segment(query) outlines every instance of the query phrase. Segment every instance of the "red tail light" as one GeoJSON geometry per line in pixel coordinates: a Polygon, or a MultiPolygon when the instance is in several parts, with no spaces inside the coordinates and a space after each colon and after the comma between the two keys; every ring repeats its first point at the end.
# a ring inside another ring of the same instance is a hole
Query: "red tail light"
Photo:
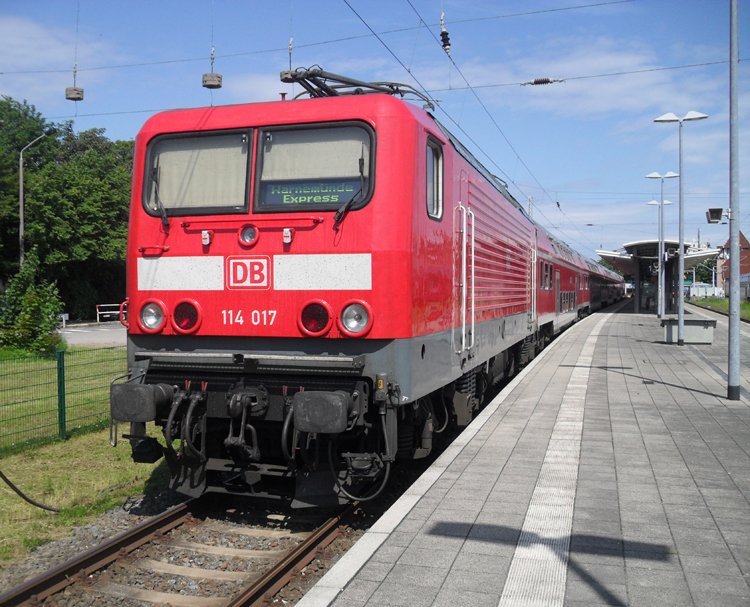
{"type": "Polygon", "coordinates": [[[303,309],[299,318],[299,325],[301,330],[306,334],[312,336],[318,336],[322,335],[328,331],[332,324],[332,317],[329,306],[325,302],[319,301],[314,301],[307,304],[303,309]]]}
{"type": "Polygon", "coordinates": [[[190,333],[196,331],[200,323],[201,315],[197,303],[190,301],[182,301],[175,308],[172,320],[175,330],[181,333],[190,333]]]}

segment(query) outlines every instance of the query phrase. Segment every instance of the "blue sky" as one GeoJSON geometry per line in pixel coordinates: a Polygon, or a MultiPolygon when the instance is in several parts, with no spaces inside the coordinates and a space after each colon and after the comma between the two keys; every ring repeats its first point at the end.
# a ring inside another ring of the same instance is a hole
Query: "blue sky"
{"type": "MultiPolygon", "coordinates": [[[[0,1],[0,93],[33,104],[49,121],[73,120],[77,131],[101,126],[111,139],[132,139],[150,114],[163,109],[278,99],[280,91],[300,92],[280,82],[277,74],[290,66],[289,41],[292,37],[291,67],[318,65],[329,71],[367,80],[407,82],[426,89],[439,101],[436,117],[457,134],[488,168],[509,183],[512,194],[531,207],[534,218],[584,254],[594,258],[596,248],[616,249],[626,242],[657,237],[657,207],[645,204],[659,195],[659,180],[645,180],[646,173],[678,171],[678,125],[653,123],[654,118],[669,111],[681,116],[693,109],[710,115],[710,119],[684,124],[685,239],[721,244],[727,240],[729,226],[705,224],[706,207],[729,207],[728,142],[729,0],[271,0],[31,0],[24,2],[0,1]],[[215,70],[223,75],[224,87],[214,92],[201,88],[201,74],[210,71],[211,44],[216,48],[215,70]],[[86,90],[83,102],[65,101],[64,89],[73,84],[73,64],[78,62],[77,85],[86,90]],[[452,64],[438,43],[442,10],[450,36],[452,64]],[[544,86],[523,86],[519,83],[544,77],[565,81],[544,86]]],[[[741,60],[739,74],[741,229],[750,237],[748,111],[750,68],[741,60]]],[[[665,198],[675,203],[665,208],[665,236],[677,239],[677,179],[665,180],[665,198]]],[[[750,6],[740,0],[740,59],[750,58],[750,6]]]]}

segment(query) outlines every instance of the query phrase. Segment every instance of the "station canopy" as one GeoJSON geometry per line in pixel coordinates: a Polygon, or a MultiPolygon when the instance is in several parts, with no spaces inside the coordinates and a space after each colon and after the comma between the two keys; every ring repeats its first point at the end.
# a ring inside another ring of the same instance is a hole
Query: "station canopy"
{"type": "MultiPolygon", "coordinates": [[[[624,244],[622,249],[617,251],[597,250],[597,254],[608,261],[620,272],[625,276],[631,276],[635,274],[635,265],[638,260],[647,262],[658,260],[659,240],[642,240],[624,244]]],[[[705,261],[713,260],[721,250],[717,248],[698,247],[692,244],[685,243],[686,253],[684,261],[685,272],[705,261]]],[[[679,249],[679,240],[665,239],[664,244],[668,262],[676,259],[675,255],[679,249]]]]}

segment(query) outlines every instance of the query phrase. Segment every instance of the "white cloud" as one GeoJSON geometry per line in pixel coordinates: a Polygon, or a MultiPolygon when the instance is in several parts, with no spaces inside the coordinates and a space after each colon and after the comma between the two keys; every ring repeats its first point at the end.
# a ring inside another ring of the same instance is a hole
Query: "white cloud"
{"type": "MultiPolygon", "coordinates": [[[[0,92],[18,99],[27,99],[33,103],[40,104],[57,99],[64,99],[64,88],[73,84],[73,67],[76,56],[76,33],[69,29],[46,26],[23,17],[0,16],[0,38],[3,42],[3,52],[0,67],[0,92]]],[[[116,59],[113,49],[105,43],[79,35],[77,57],[79,66],[93,66],[112,61],[116,59]]],[[[87,83],[100,82],[104,77],[103,72],[87,71],[78,73],[77,85],[85,87],[87,83]]]]}

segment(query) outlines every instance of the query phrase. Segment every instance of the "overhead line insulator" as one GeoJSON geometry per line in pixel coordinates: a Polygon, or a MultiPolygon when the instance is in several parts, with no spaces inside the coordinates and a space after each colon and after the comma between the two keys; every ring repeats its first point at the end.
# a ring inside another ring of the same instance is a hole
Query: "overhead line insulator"
{"type": "Polygon", "coordinates": [[[448,54],[450,54],[451,46],[450,40],[449,38],[449,34],[447,30],[443,30],[440,35],[441,37],[441,42],[443,50],[448,54]]]}
{"type": "Polygon", "coordinates": [[[442,47],[446,54],[450,55],[451,47],[448,30],[445,27],[445,13],[441,10],[441,17],[440,21],[441,31],[440,38],[441,36],[441,43],[442,47]]]}
{"type": "Polygon", "coordinates": [[[520,83],[522,86],[533,85],[548,85],[548,84],[564,82],[564,80],[559,79],[555,79],[545,77],[541,78],[536,78],[532,80],[520,83]]]}

